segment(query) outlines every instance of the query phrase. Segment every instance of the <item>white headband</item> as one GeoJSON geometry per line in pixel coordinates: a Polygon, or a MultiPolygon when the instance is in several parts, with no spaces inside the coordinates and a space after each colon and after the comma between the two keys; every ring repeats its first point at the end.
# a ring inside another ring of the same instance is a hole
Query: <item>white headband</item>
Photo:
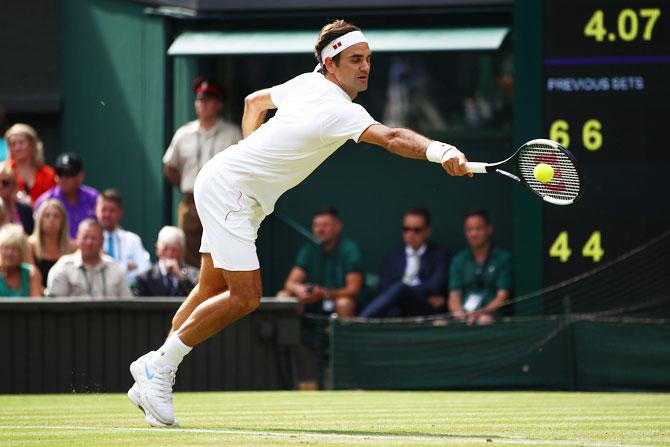
{"type": "Polygon", "coordinates": [[[358,43],[367,42],[362,32],[360,31],[352,31],[331,41],[321,52],[321,61],[325,63],[325,59],[329,57],[332,58],[347,48],[358,43]]]}

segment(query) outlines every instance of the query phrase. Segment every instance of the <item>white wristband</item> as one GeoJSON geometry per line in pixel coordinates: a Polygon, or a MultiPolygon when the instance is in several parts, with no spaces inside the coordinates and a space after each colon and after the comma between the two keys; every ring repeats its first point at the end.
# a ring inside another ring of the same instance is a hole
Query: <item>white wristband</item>
{"type": "Polygon", "coordinates": [[[426,149],[426,158],[430,161],[436,163],[442,164],[444,159],[446,155],[449,150],[455,149],[455,147],[438,141],[432,141],[426,149]]]}

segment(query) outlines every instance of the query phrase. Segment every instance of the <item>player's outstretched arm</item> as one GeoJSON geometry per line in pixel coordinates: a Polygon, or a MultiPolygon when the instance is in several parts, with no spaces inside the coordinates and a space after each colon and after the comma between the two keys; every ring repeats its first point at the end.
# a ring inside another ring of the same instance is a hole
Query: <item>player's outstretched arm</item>
{"type": "Polygon", "coordinates": [[[407,158],[422,159],[440,163],[449,174],[457,176],[467,175],[472,176],[465,167],[467,160],[464,154],[455,147],[436,141],[431,140],[411,130],[402,128],[391,128],[382,124],[374,124],[364,131],[359,140],[380,146],[393,153],[407,158]]]}
{"type": "Polygon", "coordinates": [[[250,94],[245,98],[244,107],[244,111],[242,121],[242,127],[243,137],[245,138],[260,126],[264,121],[267,110],[274,109],[276,108],[275,104],[271,101],[270,89],[263,89],[250,94]]]}

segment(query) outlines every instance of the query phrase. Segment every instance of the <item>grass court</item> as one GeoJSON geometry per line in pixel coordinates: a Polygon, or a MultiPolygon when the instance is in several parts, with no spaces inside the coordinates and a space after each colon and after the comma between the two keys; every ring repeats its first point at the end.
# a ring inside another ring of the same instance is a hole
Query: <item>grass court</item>
{"type": "Polygon", "coordinates": [[[175,408],[181,427],[177,429],[150,428],[124,394],[0,395],[0,446],[233,446],[303,446],[308,445],[423,446],[427,445],[466,446],[653,446],[670,445],[670,394],[648,393],[482,392],[380,392],[345,391],[341,392],[240,392],[174,393],[175,408]]]}

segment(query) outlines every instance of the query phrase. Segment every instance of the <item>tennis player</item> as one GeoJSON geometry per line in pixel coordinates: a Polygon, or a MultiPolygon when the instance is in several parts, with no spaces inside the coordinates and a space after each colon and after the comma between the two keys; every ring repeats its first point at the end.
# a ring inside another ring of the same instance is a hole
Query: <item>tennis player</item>
{"type": "Polygon", "coordinates": [[[147,422],[153,425],[173,426],[177,424],[172,406],[172,388],[178,366],[191,349],[217,333],[231,323],[255,310],[259,304],[262,292],[260,268],[255,245],[259,226],[264,218],[272,212],[276,201],[282,194],[300,183],[329,156],[349,139],[374,144],[400,156],[440,163],[451,176],[466,175],[466,156],[453,146],[426,138],[410,130],[385,126],[374,120],[362,106],[351,101],[367,89],[371,65],[371,51],[360,28],[339,19],[321,29],[315,49],[318,65],[314,72],[302,74],[280,85],[254,92],[246,98],[242,124],[244,139],[218,154],[203,166],[196,179],[194,190],[196,207],[204,228],[201,245],[202,263],[199,282],[174,316],[171,332],[163,346],[137,359],[129,366],[136,383],[128,392],[130,399],[145,412],[147,422]],[[265,113],[271,109],[278,109],[275,116],[264,124],[265,113]]]}

